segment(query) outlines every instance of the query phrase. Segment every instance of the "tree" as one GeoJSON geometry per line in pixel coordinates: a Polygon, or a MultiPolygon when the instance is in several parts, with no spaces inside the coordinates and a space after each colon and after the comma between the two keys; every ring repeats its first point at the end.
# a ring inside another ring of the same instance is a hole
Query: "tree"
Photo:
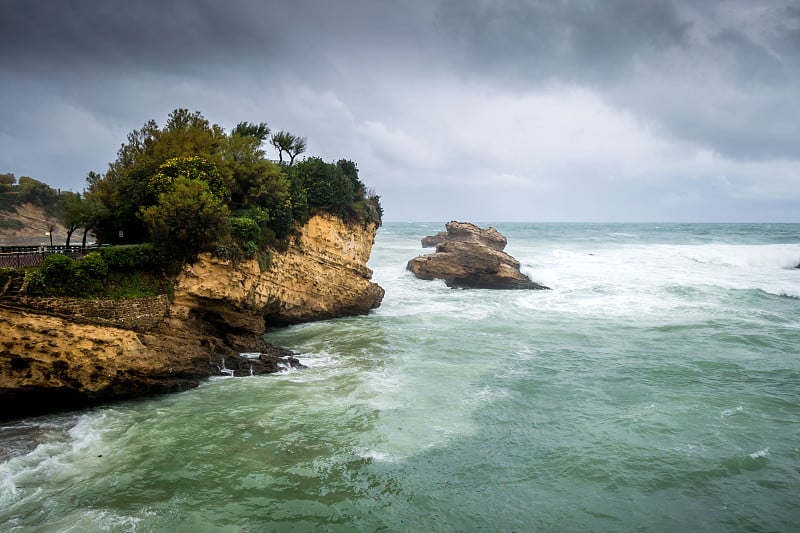
{"type": "MultiPolygon", "coordinates": [[[[214,165],[219,169],[223,168],[220,149],[227,139],[223,129],[217,125],[212,125],[198,112],[190,112],[185,109],[175,109],[169,116],[165,127],[160,129],[154,120],[145,123],[143,127],[130,133],[126,143],[122,145],[117,154],[117,160],[113,162],[103,179],[90,184],[90,192],[98,197],[106,207],[108,216],[98,223],[97,232],[99,238],[106,242],[143,242],[147,237],[147,229],[138,215],[141,207],[147,207],[158,203],[158,193],[150,188],[150,179],[169,159],[197,156],[214,165]]],[[[221,173],[221,178],[227,188],[231,177],[225,173],[221,173]]]]}
{"type": "Polygon", "coordinates": [[[13,186],[16,182],[16,178],[15,178],[14,174],[8,173],[0,174],[0,193],[10,192],[12,190],[13,186]]]}
{"type": "Polygon", "coordinates": [[[305,152],[306,146],[306,139],[302,137],[296,136],[286,131],[282,131],[273,134],[270,141],[273,147],[277,149],[279,153],[279,162],[283,164],[283,155],[284,151],[289,159],[289,166],[292,166],[296,157],[305,152]]]}
{"type": "Polygon", "coordinates": [[[14,174],[9,173],[0,174],[0,210],[6,210],[12,208],[16,198],[15,186],[16,180],[14,174]]]}
{"type": "Polygon", "coordinates": [[[103,176],[91,170],[87,175],[86,181],[88,186],[89,186],[90,190],[96,187],[103,178],[103,176]]]}
{"type": "Polygon", "coordinates": [[[85,196],[83,204],[83,216],[84,214],[83,224],[82,247],[86,248],[87,235],[90,231],[95,230],[98,225],[107,215],[106,209],[102,202],[93,195],[90,194],[85,196]]]}
{"type": "Polygon", "coordinates": [[[336,164],[349,179],[350,179],[353,186],[354,193],[356,197],[363,197],[365,193],[365,188],[358,175],[359,172],[356,163],[352,161],[344,159],[339,159],[336,164]]]}
{"type": "Polygon", "coordinates": [[[221,200],[212,194],[206,182],[179,177],[174,180],[172,189],[159,195],[159,202],[155,205],[140,208],[140,216],[150,233],[152,241],[179,258],[191,257],[200,251],[208,250],[212,245],[229,233],[227,222],[230,210],[221,200]]]}
{"type": "Polygon", "coordinates": [[[84,225],[85,219],[84,201],[78,193],[67,191],[60,194],[57,205],[55,209],[55,217],[65,228],[67,233],[65,246],[69,246],[72,235],[76,230],[84,225]]]}
{"type": "Polygon", "coordinates": [[[220,173],[214,164],[199,156],[173,157],[159,167],[158,172],[150,177],[148,187],[151,193],[155,195],[169,191],[172,187],[174,180],[179,177],[207,182],[211,193],[221,200],[226,201],[230,199],[230,191],[224,182],[220,173]]]}
{"type": "Polygon", "coordinates": [[[250,137],[257,138],[261,142],[265,141],[268,137],[271,131],[267,124],[263,122],[258,124],[254,124],[247,122],[241,122],[232,130],[231,135],[237,135],[245,137],[250,137]]]}
{"type": "Polygon", "coordinates": [[[58,192],[46,184],[40,181],[27,176],[21,176],[18,181],[18,199],[20,203],[30,203],[42,207],[47,211],[51,210],[57,202],[58,192]]]}
{"type": "Polygon", "coordinates": [[[331,163],[327,163],[317,157],[312,157],[301,162],[293,168],[293,177],[300,181],[307,192],[307,202],[310,207],[314,207],[334,213],[344,215],[348,206],[352,203],[354,195],[352,182],[339,166],[331,163]]]}
{"type": "Polygon", "coordinates": [[[45,221],[45,227],[47,231],[46,232],[49,237],[50,245],[52,248],[53,244],[53,233],[57,226],[57,221],[52,218],[47,218],[45,221]]]}

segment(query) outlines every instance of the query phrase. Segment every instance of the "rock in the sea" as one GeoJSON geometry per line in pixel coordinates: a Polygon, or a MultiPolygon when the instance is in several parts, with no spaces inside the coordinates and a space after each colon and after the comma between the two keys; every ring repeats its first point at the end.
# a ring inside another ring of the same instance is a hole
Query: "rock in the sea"
{"type": "MultiPolygon", "coordinates": [[[[450,287],[457,288],[519,289],[545,289],[549,288],[532,281],[520,271],[520,265],[518,261],[503,251],[507,243],[507,239],[494,228],[482,229],[474,224],[452,221],[446,225],[447,232],[426,238],[437,242],[435,253],[416,257],[408,262],[407,268],[419,278],[424,280],[441,279],[450,287]]],[[[423,247],[427,240],[423,239],[423,247]]]]}

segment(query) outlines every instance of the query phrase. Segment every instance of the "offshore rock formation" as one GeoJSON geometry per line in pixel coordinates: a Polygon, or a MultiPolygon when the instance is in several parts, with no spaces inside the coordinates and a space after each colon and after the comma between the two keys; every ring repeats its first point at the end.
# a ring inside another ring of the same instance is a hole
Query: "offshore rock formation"
{"type": "Polygon", "coordinates": [[[441,279],[450,287],[457,288],[512,289],[547,289],[549,288],[534,282],[520,272],[520,265],[518,261],[503,251],[507,243],[507,239],[494,228],[482,229],[470,223],[452,221],[446,225],[447,232],[424,238],[422,242],[423,247],[430,246],[435,242],[436,253],[416,257],[408,262],[407,267],[417,277],[424,280],[441,279]]]}
{"type": "Polygon", "coordinates": [[[302,365],[290,351],[269,345],[261,337],[267,326],[324,319],[367,312],[381,303],[384,289],[369,281],[372,272],[366,267],[377,227],[348,226],[336,217],[315,216],[304,226],[285,252],[274,252],[270,269],[262,273],[256,260],[235,264],[204,254],[176,278],[173,301],[160,297],[147,302],[119,301],[112,313],[110,301],[86,303],[84,312],[75,309],[76,301],[48,302],[23,297],[0,300],[0,420],[100,403],[123,398],[189,389],[208,376],[250,376],[302,365]]]}

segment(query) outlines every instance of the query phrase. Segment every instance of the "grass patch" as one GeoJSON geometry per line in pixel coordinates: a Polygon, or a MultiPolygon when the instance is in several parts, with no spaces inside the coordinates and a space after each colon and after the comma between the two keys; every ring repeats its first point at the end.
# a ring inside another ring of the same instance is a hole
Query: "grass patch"
{"type": "Polygon", "coordinates": [[[103,293],[101,297],[112,299],[126,299],[150,297],[162,294],[168,294],[172,299],[173,289],[173,285],[171,281],[164,278],[162,275],[148,272],[133,272],[129,273],[113,272],[108,274],[103,293]]]}

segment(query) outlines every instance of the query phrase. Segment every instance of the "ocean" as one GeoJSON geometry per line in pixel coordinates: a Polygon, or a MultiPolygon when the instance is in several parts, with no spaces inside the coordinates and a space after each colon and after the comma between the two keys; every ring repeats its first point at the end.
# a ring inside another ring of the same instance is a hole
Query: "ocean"
{"type": "Polygon", "coordinates": [[[453,290],[438,281],[419,281],[404,269],[408,260],[424,252],[419,238],[445,229],[443,224],[390,223],[379,229],[369,266],[386,293],[382,306],[368,315],[295,326],[268,332],[268,341],[295,350],[308,368],[269,376],[213,379],[187,392],[0,425],[0,531],[442,531],[797,531],[800,526],[800,268],[800,224],[494,224],[509,239],[506,251],[520,260],[523,272],[552,291],[453,290]]]}

